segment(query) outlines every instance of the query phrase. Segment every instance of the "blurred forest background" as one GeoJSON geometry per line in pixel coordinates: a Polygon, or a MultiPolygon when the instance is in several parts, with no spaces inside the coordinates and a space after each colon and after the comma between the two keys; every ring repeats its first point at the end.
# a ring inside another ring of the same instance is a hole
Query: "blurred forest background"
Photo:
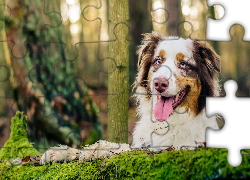
{"type": "MultiPolygon", "coordinates": [[[[115,38],[109,29],[109,23],[115,24],[120,22],[109,22],[109,8],[112,1],[104,0],[22,0],[0,0],[0,138],[0,147],[8,140],[10,132],[10,120],[17,110],[24,111],[28,118],[28,131],[30,141],[35,143],[35,147],[41,152],[46,151],[45,147],[54,146],[58,144],[67,144],[75,148],[87,144],[92,143],[101,138],[106,139],[107,135],[108,64],[109,42],[115,38]]],[[[206,22],[207,16],[217,20],[222,17],[224,10],[220,6],[216,6],[208,8],[205,0],[127,0],[120,3],[127,3],[129,8],[129,32],[128,36],[129,50],[129,91],[131,97],[132,93],[131,86],[135,79],[137,64],[136,50],[142,39],[142,34],[154,31],[162,32],[166,35],[181,36],[187,38],[206,40],[206,22]]],[[[221,58],[222,73],[220,78],[222,83],[229,78],[235,79],[238,83],[239,88],[237,96],[249,96],[250,74],[246,67],[250,67],[248,56],[250,44],[241,40],[244,33],[244,28],[238,25],[230,29],[232,42],[224,42],[209,41],[221,58]]],[[[128,132],[132,132],[137,118],[135,114],[135,105],[134,98],[129,98],[128,132]]]]}

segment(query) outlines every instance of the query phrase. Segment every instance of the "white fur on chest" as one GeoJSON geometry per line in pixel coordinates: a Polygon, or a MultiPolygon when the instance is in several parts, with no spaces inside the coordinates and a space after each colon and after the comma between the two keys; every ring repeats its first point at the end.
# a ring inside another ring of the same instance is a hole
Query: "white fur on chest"
{"type": "Polygon", "coordinates": [[[157,121],[152,114],[151,103],[145,101],[138,107],[139,115],[141,115],[140,119],[137,123],[135,129],[133,133],[133,146],[137,148],[141,148],[143,144],[147,146],[149,145],[152,147],[160,147],[164,148],[164,146],[169,146],[173,145],[177,150],[183,146],[197,146],[197,143],[201,143],[205,142],[205,136],[206,128],[210,127],[213,129],[219,129],[216,121],[216,117],[214,116],[210,118],[206,117],[205,110],[204,108],[195,118],[191,112],[187,112],[183,113],[184,111],[183,109],[177,108],[174,112],[166,121],[162,122],[157,121]]]}

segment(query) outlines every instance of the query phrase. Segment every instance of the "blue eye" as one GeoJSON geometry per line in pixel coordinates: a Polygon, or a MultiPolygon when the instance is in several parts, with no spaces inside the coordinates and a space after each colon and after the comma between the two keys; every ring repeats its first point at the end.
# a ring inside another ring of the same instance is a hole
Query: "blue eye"
{"type": "Polygon", "coordinates": [[[181,62],[179,66],[181,68],[186,68],[186,63],[182,62],[181,62]]]}
{"type": "Polygon", "coordinates": [[[157,65],[161,63],[161,61],[162,60],[158,59],[155,61],[155,65],[156,63],[157,65]]]}

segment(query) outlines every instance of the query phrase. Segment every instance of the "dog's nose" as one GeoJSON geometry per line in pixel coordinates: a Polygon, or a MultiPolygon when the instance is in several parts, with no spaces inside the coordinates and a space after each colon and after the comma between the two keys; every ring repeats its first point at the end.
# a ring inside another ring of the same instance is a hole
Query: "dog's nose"
{"type": "Polygon", "coordinates": [[[169,82],[167,78],[156,78],[154,81],[154,88],[160,93],[164,92],[168,87],[169,86],[169,82]]]}

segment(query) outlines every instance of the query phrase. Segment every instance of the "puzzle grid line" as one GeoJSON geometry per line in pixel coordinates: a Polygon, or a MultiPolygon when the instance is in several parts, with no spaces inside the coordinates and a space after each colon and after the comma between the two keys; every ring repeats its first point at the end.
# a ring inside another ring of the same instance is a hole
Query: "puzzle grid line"
{"type": "MultiPolygon", "coordinates": [[[[82,43],[93,43],[108,42],[112,42],[117,40],[117,35],[116,37],[115,29],[119,24],[123,24],[127,26],[127,27],[129,31],[129,27],[126,23],[120,22],[115,25],[114,32],[115,39],[114,40],[104,41],[97,41],[83,42],[79,42],[75,44],[75,47],[77,54],[76,58],[72,59],[74,60],[66,60],[69,61],[73,61],[77,59],[78,55],[78,50],[76,46],[77,44],[82,43]]],[[[82,13],[83,17],[86,21],[91,21],[100,20],[100,22],[102,22],[103,21],[99,18],[96,18],[92,20],[86,18],[84,14],[84,12],[87,8],[92,7],[99,9],[102,7],[101,0],[100,1],[100,6],[98,7],[91,5],[89,5],[84,8],[82,13]]],[[[44,2],[44,6],[43,11],[45,15],[47,15],[51,13],[55,13],[61,16],[61,14],[60,13],[55,11],[45,12],[46,7],[45,0],[44,2]]],[[[22,57],[18,57],[13,54],[12,51],[15,45],[15,43],[16,42],[12,41],[14,43],[11,50],[11,54],[17,59],[23,59],[25,55],[26,57],[27,49],[26,52],[22,57]]],[[[62,23],[62,20],[58,25],[54,26],[47,24],[44,25],[44,30],[46,26],[50,26],[53,28],[59,27],[62,23]]],[[[192,28],[192,32],[193,31],[193,27],[191,23],[187,21],[184,21],[179,23],[178,27],[177,26],[177,31],[179,31],[179,28],[178,30],[179,25],[186,22],[187,23],[189,23],[192,28]]],[[[163,9],[168,15],[168,11],[166,9],[162,8],[160,8],[153,10],[152,8],[151,11],[155,11],[163,9]]],[[[167,22],[168,18],[167,19],[167,20],[163,22],[158,22],[154,20],[151,21],[161,24],[167,22]]],[[[123,92],[124,93],[110,94],[99,94],[102,95],[117,95],[125,93],[123,92]]],[[[43,41],[41,42],[52,43],[59,43],[57,42],[55,42],[43,41]]],[[[54,114],[45,115],[43,110],[44,117],[45,116],[49,117],[47,116],[56,115],[54,114]]],[[[65,43],[59,42],[65,46],[64,47],[63,49],[65,49],[66,45],[65,43]]],[[[100,39],[100,31],[99,29],[98,39],[100,39]]],[[[156,133],[157,134],[156,132],[151,132],[151,138],[152,138],[152,134],[156,133]]],[[[43,98],[46,96],[41,96],[39,97],[43,98]]],[[[133,41],[134,40],[130,40],[126,39],[129,41],[133,41]]],[[[188,36],[190,37],[192,33],[191,31],[191,34],[188,36]]],[[[24,44],[27,42],[29,41],[25,41],[24,44]]],[[[55,95],[58,96],[63,96],[61,95],[55,95]]],[[[100,23],[100,28],[101,26],[101,24],[103,23],[100,23]]],[[[30,77],[31,82],[33,83],[31,79],[30,77]]],[[[115,60],[111,58],[113,61],[115,60]]],[[[167,132],[163,134],[163,135],[167,133],[167,132]]],[[[33,69],[29,70],[32,71],[33,69]]],[[[157,121],[153,122],[156,123],[157,121]]],[[[10,14],[9,18],[11,16],[10,14]]],[[[60,127],[59,125],[58,129],[60,127]]],[[[8,7],[10,10],[9,6],[8,7]]],[[[109,58],[111,57],[106,57],[109,58]]],[[[114,68],[114,70],[113,73],[115,70],[114,68]]],[[[8,80],[7,78],[6,81],[8,80]]],[[[142,94],[145,95],[147,94],[142,94]]],[[[165,146],[168,147],[170,146],[165,146]]],[[[149,39],[148,41],[150,41],[149,39]]],[[[99,58],[98,60],[100,60],[99,58]]],[[[90,96],[92,96],[91,94],[90,96]]],[[[94,94],[93,96],[95,96],[94,94]]],[[[29,98],[28,96],[27,98],[29,98]]],[[[151,140],[152,143],[152,139],[151,140]]],[[[119,149],[118,147],[117,149],[119,149]]],[[[30,72],[29,73],[30,75],[30,72]]],[[[151,120],[152,122],[152,119],[151,120]]]]}
{"type": "MultiPolygon", "coordinates": [[[[72,60],[66,60],[71,62],[77,59],[78,55],[78,49],[76,46],[79,43],[94,43],[109,42],[113,42],[117,40],[117,38],[115,32],[115,28],[114,29],[114,36],[116,37],[115,40],[105,41],[87,42],[79,42],[75,44],[75,51],[76,49],[77,54],[76,58],[72,60]]],[[[84,14],[85,9],[89,8],[90,7],[96,7],[94,8],[99,9],[102,7],[91,6],[93,5],[87,5],[83,10],[83,18],[87,21],[93,21],[98,20],[103,21],[99,18],[97,18],[93,20],[90,20],[85,17],[84,14]]],[[[12,52],[13,49],[15,45],[15,42],[10,40],[6,40],[8,41],[0,41],[1,42],[5,42],[10,41],[14,43],[12,47],[11,52],[12,56],[16,58],[17,59],[23,59],[24,56],[26,56],[27,50],[23,57],[19,57],[14,55],[12,52]]],[[[119,95],[124,93],[124,90],[122,93],[112,94],[105,94],[87,95],[90,96],[107,95],[119,95]]],[[[46,15],[50,13],[56,13],[60,15],[61,16],[59,12],[53,11],[49,12],[45,12],[45,0],[44,2],[44,14],[46,15]]],[[[45,24],[44,27],[49,26],[50,26],[54,28],[58,27],[62,24],[57,25],[59,26],[54,26],[47,24],[45,24]]],[[[118,23],[115,27],[122,24],[126,25],[128,28],[129,30],[129,26],[125,23],[121,22],[122,23],[118,23]]],[[[102,59],[104,60],[107,58],[112,59],[115,63],[114,59],[110,58],[111,57],[107,57],[102,59]]],[[[10,71],[7,66],[4,66],[7,70],[9,73],[10,71]]],[[[59,42],[64,45],[64,50],[66,46],[66,44],[65,43],[59,42]]],[[[57,42],[49,42],[45,41],[43,42],[50,43],[59,43],[57,42]]],[[[8,81],[9,77],[5,80],[1,82],[3,82],[8,81]]],[[[13,98],[11,97],[0,97],[3,98],[13,98]]],[[[158,9],[154,10],[150,9],[153,11],[160,10],[158,9]]],[[[156,132],[151,132],[151,136],[154,133],[156,132]]],[[[10,10],[9,6],[5,5],[3,6],[7,6],[10,10]]],[[[168,13],[168,12],[165,8],[164,10],[168,13]]],[[[189,21],[188,23],[192,26],[192,25],[189,21]]],[[[101,61],[101,57],[100,59],[98,58],[99,61],[101,61]]],[[[107,150],[105,149],[98,149],[101,150],[107,150]]],[[[190,38],[191,36],[192,32],[189,36],[190,38]]],[[[54,114],[51,114],[47,116],[50,116],[54,114]]],[[[10,15],[8,18],[12,15],[10,13],[10,15]]],[[[97,36],[100,38],[100,35],[97,36]]],[[[146,95],[144,94],[139,94],[142,95],[146,95]]],[[[60,95],[55,95],[58,96],[62,96],[60,95]]],[[[101,4],[101,0],[100,0],[100,4],[101,4]]],[[[129,40],[127,41],[131,41],[133,40],[129,40]]],[[[115,68],[113,72],[116,70],[115,68]]],[[[42,96],[40,97],[44,97],[46,96],[42,96]]],[[[160,25],[160,22],[156,22],[159,23],[160,25]]],[[[25,40],[24,45],[26,42],[25,40]]],[[[32,71],[32,70],[33,69],[29,70],[32,71]]],[[[98,74],[100,72],[99,70],[98,74]]],[[[155,22],[154,19],[153,21],[155,22]]],[[[31,78],[30,80],[32,81],[31,78]]],[[[196,96],[198,95],[193,95],[196,96]]],[[[14,100],[13,103],[14,105],[14,100]]],[[[164,133],[165,134],[168,132],[164,133]]],[[[0,5],[1,7],[1,3],[0,5]]],[[[182,21],[181,23],[183,23],[182,21]]],[[[4,65],[0,65],[2,66],[4,65]]],[[[28,96],[27,98],[29,98],[28,96]]],[[[119,149],[118,147],[117,149],[119,149]]],[[[210,1],[211,3],[211,0],[210,1]]],[[[166,21],[167,23],[167,20],[166,21]]],[[[101,25],[100,26],[101,28],[101,25]]],[[[99,32],[100,34],[100,31],[99,32]]],[[[99,82],[99,79],[98,80],[99,82]]],[[[119,144],[120,146],[120,143],[119,144]]]]}

